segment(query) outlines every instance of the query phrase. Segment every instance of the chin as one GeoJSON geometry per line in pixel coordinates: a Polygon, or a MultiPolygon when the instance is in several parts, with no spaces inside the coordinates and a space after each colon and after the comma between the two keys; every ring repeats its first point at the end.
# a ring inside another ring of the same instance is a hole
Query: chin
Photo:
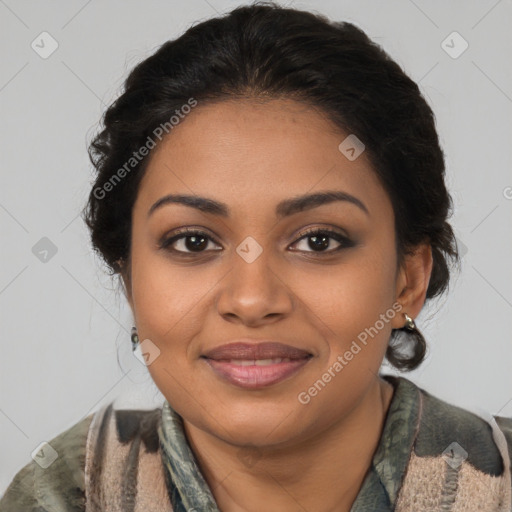
{"type": "Polygon", "coordinates": [[[240,446],[251,445],[263,447],[286,443],[297,437],[306,428],[304,416],[298,406],[295,412],[279,403],[269,404],[258,406],[253,403],[243,407],[237,406],[223,408],[222,417],[230,421],[210,424],[218,436],[233,444],[240,446]]]}

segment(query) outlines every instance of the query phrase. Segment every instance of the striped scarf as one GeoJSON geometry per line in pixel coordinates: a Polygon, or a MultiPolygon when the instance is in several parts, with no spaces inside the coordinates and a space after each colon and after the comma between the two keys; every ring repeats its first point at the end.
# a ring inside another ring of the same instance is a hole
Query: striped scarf
{"type": "MultiPolygon", "coordinates": [[[[496,417],[481,418],[475,414],[445,402],[431,395],[403,377],[385,376],[396,387],[379,445],[351,512],[512,512],[512,493],[510,453],[512,449],[512,419],[496,417]]],[[[114,410],[112,403],[95,413],[89,428],[86,445],[85,478],[86,512],[220,512],[186,439],[181,418],[165,400],[163,407],[148,411],[114,410]]]]}

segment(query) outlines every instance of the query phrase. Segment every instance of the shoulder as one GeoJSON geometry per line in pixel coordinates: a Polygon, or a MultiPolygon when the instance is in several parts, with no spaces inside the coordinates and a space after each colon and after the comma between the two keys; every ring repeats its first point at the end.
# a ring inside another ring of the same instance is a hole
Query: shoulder
{"type": "Polygon", "coordinates": [[[88,428],[95,414],[91,414],[43,445],[33,460],[21,469],[15,476],[0,501],[0,512],[36,511],[40,512],[83,511],[85,504],[84,481],[85,452],[88,428]]]}
{"type": "Polygon", "coordinates": [[[497,424],[503,433],[506,441],[510,460],[512,461],[512,417],[502,417],[495,415],[494,418],[497,424]]]}
{"type": "Polygon", "coordinates": [[[88,472],[100,470],[102,480],[108,480],[111,476],[106,469],[113,468],[112,464],[117,462],[116,471],[123,463],[116,454],[141,440],[147,451],[156,454],[158,450],[158,437],[157,430],[160,409],[146,410],[113,409],[113,402],[84,418],[43,445],[33,460],[21,469],[14,477],[0,501],[0,512],[81,512],[85,511],[88,472]]]}
{"type": "Polygon", "coordinates": [[[420,504],[427,510],[441,509],[442,505],[448,503],[455,508],[485,511],[510,511],[512,490],[511,471],[512,436],[512,418],[493,416],[481,409],[478,413],[450,403],[409,382],[417,390],[419,399],[419,420],[406,474],[402,484],[397,510],[402,511],[410,510],[413,503],[420,504]]]}
{"type": "Polygon", "coordinates": [[[503,453],[503,440],[508,446],[507,452],[512,446],[512,419],[500,418],[500,423],[490,414],[484,414],[483,410],[478,414],[472,411],[447,402],[420,388],[422,399],[422,415],[421,426],[415,445],[415,453],[420,456],[435,456],[442,455],[448,447],[455,446],[460,452],[461,457],[478,470],[494,476],[502,474],[505,461],[503,456],[509,453],[503,453]],[[508,426],[508,433],[502,429],[508,426]]]}
{"type": "Polygon", "coordinates": [[[85,475],[87,502],[94,510],[108,510],[112,512],[137,509],[151,511],[172,510],[162,459],[159,431],[162,415],[162,407],[149,410],[115,410],[111,403],[96,414],[89,429],[86,457],[85,475]]]}

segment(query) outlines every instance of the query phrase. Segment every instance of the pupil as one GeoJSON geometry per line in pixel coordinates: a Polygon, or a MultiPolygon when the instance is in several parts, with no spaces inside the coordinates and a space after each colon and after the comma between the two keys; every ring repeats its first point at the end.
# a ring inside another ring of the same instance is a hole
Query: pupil
{"type": "Polygon", "coordinates": [[[207,243],[205,243],[206,239],[204,236],[197,236],[193,235],[186,238],[186,244],[187,250],[197,251],[198,249],[200,250],[206,247],[207,243]],[[188,242],[193,241],[190,243],[188,242]]]}
{"type": "Polygon", "coordinates": [[[315,235],[310,237],[310,241],[313,240],[313,244],[310,243],[310,247],[313,249],[323,249],[327,248],[329,244],[328,239],[329,241],[329,237],[324,235],[318,236],[319,235],[315,235]],[[319,245],[315,245],[317,241],[321,241],[319,245]]]}
{"type": "MultiPolygon", "coordinates": [[[[206,242],[206,238],[202,236],[197,236],[193,235],[186,238],[186,245],[188,250],[194,251],[200,250],[205,248],[207,244],[206,242]]],[[[323,235],[315,235],[309,237],[310,244],[309,244],[311,248],[316,250],[320,249],[324,249],[328,248],[329,244],[329,236],[323,235]]]]}

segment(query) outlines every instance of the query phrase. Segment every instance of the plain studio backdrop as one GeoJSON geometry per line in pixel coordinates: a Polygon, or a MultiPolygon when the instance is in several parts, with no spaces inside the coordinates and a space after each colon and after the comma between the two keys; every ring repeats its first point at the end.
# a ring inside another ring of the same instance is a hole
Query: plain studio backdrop
{"type": "MultiPolygon", "coordinates": [[[[181,35],[191,24],[231,10],[240,3],[227,0],[109,1],[63,0],[48,2],[0,0],[0,25],[2,61],[0,80],[2,186],[0,190],[1,255],[0,298],[1,321],[0,398],[0,494],[38,447],[113,399],[116,407],[153,408],[164,400],[143,364],[132,355],[130,339],[131,313],[124,299],[91,251],[86,228],[79,216],[90,187],[92,167],[85,151],[106,106],[116,97],[127,72],[167,40],[181,35]]],[[[462,255],[462,272],[451,283],[449,293],[423,311],[417,321],[429,344],[429,356],[417,370],[403,375],[440,398],[472,410],[512,417],[512,69],[508,63],[512,50],[512,1],[425,1],[297,0],[286,5],[321,13],[333,20],[354,22],[387,51],[418,84],[435,113],[447,167],[447,183],[454,201],[453,223],[462,255]]],[[[382,370],[398,375],[387,366],[382,370]]]]}

